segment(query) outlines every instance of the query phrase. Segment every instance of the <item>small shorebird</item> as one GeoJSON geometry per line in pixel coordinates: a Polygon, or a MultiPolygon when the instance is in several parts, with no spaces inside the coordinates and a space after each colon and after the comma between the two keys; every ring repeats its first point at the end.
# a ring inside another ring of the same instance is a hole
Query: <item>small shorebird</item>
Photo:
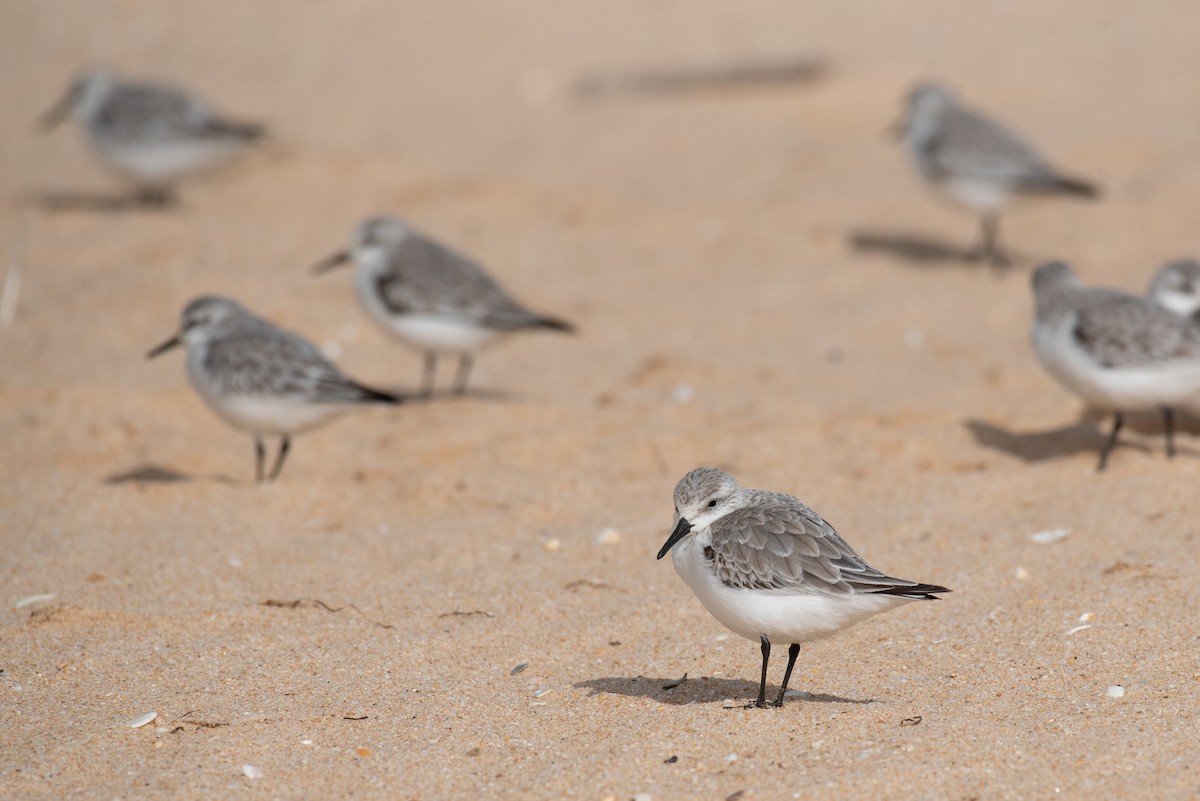
{"type": "Polygon", "coordinates": [[[152,358],[183,343],[187,346],[187,372],[191,383],[212,410],[232,426],[254,435],[256,457],[256,481],[264,481],[265,448],[262,437],[270,434],[281,437],[278,455],[268,478],[277,479],[289,450],[292,436],[312,428],[350,408],[370,404],[394,404],[402,402],[397,396],[364,387],[343,374],[306,340],[251,313],[231,299],[205,295],[190,302],[183,311],[180,332],[150,351],[146,358],[152,358]]]}
{"type": "Polygon", "coordinates": [[[453,391],[463,395],[475,352],[513,332],[527,330],[550,330],[570,333],[574,330],[572,324],[528,310],[512,298],[476,262],[411,227],[408,223],[395,217],[381,216],[368,219],[357,227],[351,248],[334,254],[313,267],[317,275],[352,260],[355,264],[355,286],[361,303],[382,328],[425,355],[421,394],[432,395],[438,354],[458,354],[460,361],[453,391]]]}
{"type": "Polygon", "coordinates": [[[1126,413],[1158,409],[1163,416],[1167,455],[1174,456],[1173,427],[1176,408],[1200,409],[1200,326],[1148,299],[1116,289],[1085,286],[1065,262],[1051,262],[1038,267],[1031,278],[1036,308],[1031,334],[1034,352],[1045,369],[1094,408],[1115,413],[1112,429],[1098,461],[1097,470],[1102,472],[1115,445],[1126,413]]]}
{"type": "Polygon", "coordinates": [[[978,256],[996,266],[1008,263],[1007,257],[999,247],[999,214],[1014,198],[1022,196],[1070,195],[1086,198],[1098,197],[1098,190],[1093,183],[1061,174],[1028,144],[1005,127],[959,102],[957,96],[945,87],[934,83],[921,83],[908,94],[905,118],[899,127],[907,152],[921,175],[930,185],[950,198],[980,214],[982,235],[978,256]]]}
{"type": "Polygon", "coordinates": [[[801,643],[824,638],[871,616],[915,600],[934,600],[948,588],[890,577],[867,564],[821,516],[794,497],[780,493],[742,488],[730,474],[715,468],[698,468],[686,474],[674,489],[674,530],[657,555],[660,560],[671,550],[674,569],[716,619],[739,636],[760,643],[763,663],[756,707],[766,707],[767,668],[772,643],[789,644],[788,662],[775,705],[782,706],[801,643]]]}
{"type": "Polygon", "coordinates": [[[171,186],[184,176],[218,166],[236,157],[266,134],[259,124],[231,120],[221,116],[201,100],[174,86],[125,79],[105,70],[93,69],[82,72],[72,81],[64,96],[41,118],[41,127],[48,131],[73,114],[80,121],[88,141],[102,162],[135,183],[141,201],[162,206],[171,200],[171,186]]]}

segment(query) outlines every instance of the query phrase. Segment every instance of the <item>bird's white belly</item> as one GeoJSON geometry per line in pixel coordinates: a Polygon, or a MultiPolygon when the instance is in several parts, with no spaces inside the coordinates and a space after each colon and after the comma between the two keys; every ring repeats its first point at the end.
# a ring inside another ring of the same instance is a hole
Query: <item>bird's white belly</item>
{"type": "Polygon", "coordinates": [[[1035,353],[1045,368],[1065,385],[1097,409],[1129,412],[1155,409],[1165,406],[1195,409],[1200,408],[1200,361],[1173,361],[1138,367],[1104,368],[1089,356],[1073,337],[1074,316],[1056,325],[1035,325],[1033,336],[1035,353]]]}
{"type": "Polygon", "coordinates": [[[936,185],[949,197],[959,203],[979,212],[998,212],[1008,204],[1012,197],[1012,190],[1002,182],[963,178],[947,177],[936,185]]]}
{"type": "Polygon", "coordinates": [[[463,315],[436,313],[396,313],[387,307],[379,295],[370,270],[361,268],[357,270],[355,283],[358,297],[371,316],[386,330],[406,344],[423,352],[450,353],[474,352],[495,341],[503,333],[481,325],[463,315]]]}
{"type": "Polygon", "coordinates": [[[208,398],[211,407],[224,419],[235,427],[251,433],[280,435],[301,433],[318,425],[343,412],[344,408],[337,406],[287,401],[255,396],[233,396],[224,398],[208,398]]]}
{"type": "Polygon", "coordinates": [[[722,584],[702,552],[706,542],[697,534],[686,538],[672,550],[672,561],[677,573],[693,591],[708,611],[722,624],[741,637],[757,642],[763,634],[774,644],[802,643],[829,636],[842,629],[906,602],[903,598],[878,593],[841,596],[818,594],[788,594],[784,592],[730,588],[722,584]]]}
{"type": "Polygon", "coordinates": [[[188,375],[193,385],[204,400],[215,413],[233,427],[254,434],[266,434],[277,435],[299,433],[314,427],[343,412],[345,408],[340,405],[308,403],[299,398],[273,397],[266,395],[231,394],[220,392],[210,383],[202,370],[189,357],[188,364],[188,375]]]}
{"type": "Polygon", "coordinates": [[[242,149],[235,141],[215,139],[211,140],[189,139],[157,144],[133,143],[125,144],[96,136],[93,141],[98,152],[111,166],[141,182],[152,184],[165,184],[185,175],[215,167],[231,159],[242,149]]]}
{"type": "Polygon", "coordinates": [[[458,353],[476,351],[491,343],[499,336],[499,332],[455,316],[421,313],[416,314],[392,315],[387,323],[388,328],[399,338],[421,350],[443,353],[458,353]]]}

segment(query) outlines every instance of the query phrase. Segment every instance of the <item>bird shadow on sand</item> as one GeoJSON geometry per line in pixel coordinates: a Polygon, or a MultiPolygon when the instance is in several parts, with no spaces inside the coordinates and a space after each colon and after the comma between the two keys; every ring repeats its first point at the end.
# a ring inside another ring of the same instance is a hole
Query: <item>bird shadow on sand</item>
{"type": "MultiPolygon", "coordinates": [[[[1086,453],[1098,456],[1107,440],[1111,416],[1086,410],[1074,424],[1040,431],[1023,432],[1011,430],[980,420],[966,420],[963,424],[980,446],[1007,453],[1029,463],[1041,462],[1086,453]]],[[[1135,449],[1153,453],[1154,444],[1130,441],[1127,434],[1134,433],[1151,437],[1161,437],[1163,433],[1162,418],[1156,413],[1126,414],[1126,421],[1117,445],[1118,450],[1135,449]]],[[[1200,422],[1179,416],[1175,428],[1176,432],[1200,433],[1200,422]]],[[[1180,454],[1190,453],[1190,449],[1178,448],[1180,454]]]]}
{"type": "MultiPolygon", "coordinates": [[[[976,267],[992,267],[975,247],[965,248],[923,235],[904,232],[863,229],[852,229],[846,236],[847,245],[857,253],[869,254],[876,253],[890,256],[910,264],[923,267],[957,266],[976,267]]],[[[1007,256],[1015,262],[1019,256],[1007,250],[1007,256]]]]}
{"type": "MultiPolygon", "coordinates": [[[[638,676],[634,677],[606,677],[577,682],[573,686],[579,689],[589,689],[595,694],[613,694],[626,696],[651,698],[664,704],[683,705],[695,702],[704,703],[720,703],[728,699],[738,702],[737,709],[754,700],[758,692],[759,684],[741,680],[708,677],[688,678],[682,681],[677,678],[655,678],[638,676]]],[[[850,699],[832,695],[807,693],[800,696],[789,696],[787,703],[817,702],[822,703],[864,704],[876,703],[876,699],[850,699]]],[[[768,685],[768,697],[773,698],[772,693],[778,693],[778,686],[768,685]]]]}
{"type": "Polygon", "coordinates": [[[104,484],[116,486],[131,484],[136,485],[176,484],[202,481],[229,485],[242,484],[225,475],[199,476],[182,472],[160,465],[148,463],[135,466],[126,470],[106,476],[103,480],[104,484]]]}
{"type": "Polygon", "coordinates": [[[160,213],[176,211],[183,206],[177,195],[134,191],[121,193],[109,193],[63,190],[37,190],[27,194],[25,199],[31,205],[49,212],[82,212],[105,213],[148,212],[160,213]]]}

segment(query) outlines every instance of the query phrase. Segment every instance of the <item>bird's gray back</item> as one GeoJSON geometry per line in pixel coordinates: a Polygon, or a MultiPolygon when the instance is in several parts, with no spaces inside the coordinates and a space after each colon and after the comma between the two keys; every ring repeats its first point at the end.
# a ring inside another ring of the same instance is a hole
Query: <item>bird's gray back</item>
{"type": "Polygon", "coordinates": [[[941,111],[943,116],[934,134],[921,146],[924,167],[934,180],[963,179],[984,180],[1032,189],[1052,183],[1054,172],[1034,149],[1004,126],[970,109],[959,106],[949,106],[941,111]]]}
{"type": "Polygon", "coordinates": [[[213,134],[213,111],[204,103],[171,86],[145,83],[122,83],[115,87],[89,123],[90,128],[96,135],[125,143],[140,143],[149,144],[174,141],[183,138],[213,134]]]}
{"type": "Polygon", "coordinates": [[[1073,332],[1074,340],[1101,366],[1107,368],[1140,367],[1179,360],[1200,360],[1200,330],[1186,319],[1143,298],[1112,290],[1091,289],[1087,294],[1091,300],[1082,304],[1078,310],[1073,332]]]}
{"type": "Polygon", "coordinates": [[[202,367],[210,383],[223,394],[278,397],[286,397],[318,403],[351,403],[362,399],[362,388],[344,375],[305,339],[281,329],[262,319],[247,314],[228,325],[207,343],[202,359],[202,367]]]}
{"type": "Polygon", "coordinates": [[[728,587],[835,595],[842,596],[897,587],[913,587],[916,583],[887,576],[867,564],[820,515],[792,496],[764,491],[746,491],[748,504],[711,523],[711,552],[705,551],[719,579],[728,587]]]}
{"type": "Polygon", "coordinates": [[[417,232],[411,232],[391,253],[388,266],[376,279],[376,288],[390,310],[398,314],[427,313],[457,315],[492,328],[515,329],[536,325],[539,318],[519,305],[473,260],[417,232]]]}

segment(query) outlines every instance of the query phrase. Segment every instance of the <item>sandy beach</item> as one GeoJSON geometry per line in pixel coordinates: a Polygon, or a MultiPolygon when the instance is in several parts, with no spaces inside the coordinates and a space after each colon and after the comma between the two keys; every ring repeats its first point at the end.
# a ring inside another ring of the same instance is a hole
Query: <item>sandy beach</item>
{"type": "Polygon", "coordinates": [[[1108,424],[1044,374],[1029,349],[1030,269],[1050,257],[1069,260],[1086,281],[1139,291],[1162,260],[1199,253],[1200,203],[1200,9],[1191,3],[787,3],[537,3],[39,2],[16,0],[1,10],[0,270],[14,307],[0,326],[0,798],[733,799],[1174,799],[1200,796],[1200,604],[1196,491],[1200,477],[1200,422],[1184,421],[1177,458],[1167,460],[1156,416],[1134,419],[1104,474],[1094,470],[1108,424]],[[388,337],[358,307],[348,270],[314,278],[310,265],[348,243],[354,225],[370,213],[398,214],[481,261],[522,302],[576,323],[576,335],[520,334],[478,357],[469,395],[357,412],[297,439],[280,481],[256,486],[251,438],[222,424],[188,385],[180,352],[145,361],[145,352],[177,330],[182,306],[200,293],[223,293],[314,342],[363,383],[408,393],[420,379],[421,357],[388,337]],[[696,465],[721,466],[747,485],[800,496],[880,570],[953,589],[940,603],[911,604],[802,649],[791,686],[806,693],[778,710],[743,709],[758,689],[759,647],[721,628],[657,552],[670,532],[674,483],[696,465]],[[269,125],[271,142],[239,163],[181,186],[178,209],[121,213],[48,207],[46,198],[112,193],[123,185],[91,156],[76,125],[37,136],[32,123],[88,63],[189,86],[227,113],[269,125]],[[978,222],[928,192],[887,132],[913,82],[936,76],[1031,139],[1055,163],[1104,187],[1100,202],[1032,201],[1003,218],[1015,262],[1006,272],[962,260],[978,222]],[[804,61],[821,67],[797,80],[639,89],[629,76],[804,61]]]}

